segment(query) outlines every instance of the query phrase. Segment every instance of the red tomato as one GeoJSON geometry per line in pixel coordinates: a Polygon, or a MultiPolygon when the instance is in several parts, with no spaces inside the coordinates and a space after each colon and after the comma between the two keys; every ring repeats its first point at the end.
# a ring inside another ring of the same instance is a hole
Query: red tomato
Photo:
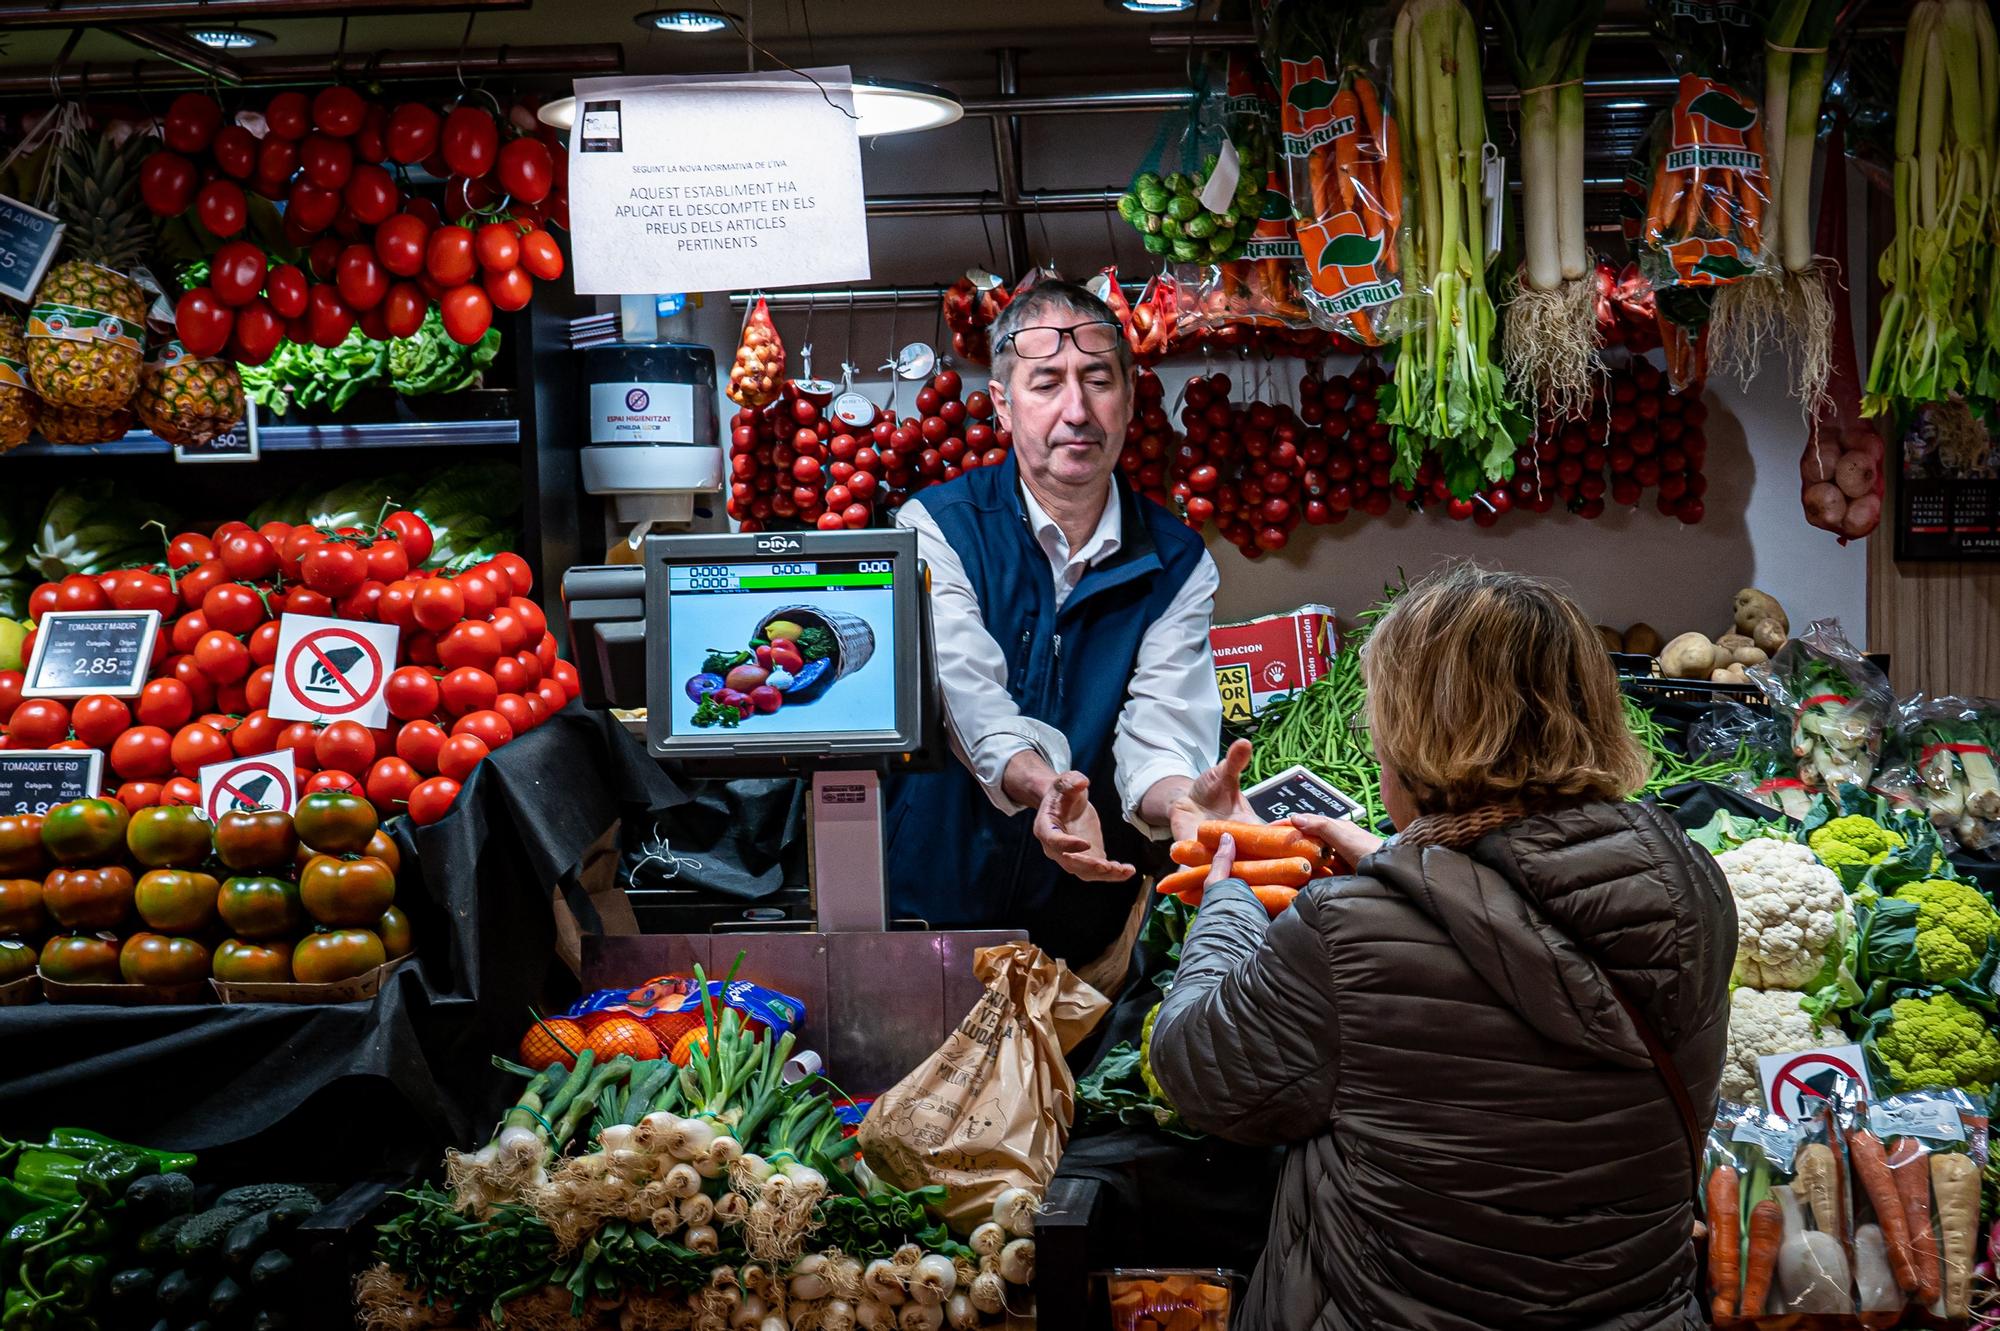
{"type": "Polygon", "coordinates": [[[161,805],[196,806],[200,803],[200,789],[197,779],[181,776],[175,776],[170,778],[163,784],[160,801],[161,805]]]}
{"type": "Polygon", "coordinates": [[[407,553],[398,541],[387,537],[377,540],[367,548],[365,555],[369,577],[387,584],[403,579],[409,571],[410,563],[407,553]]]}
{"type": "Polygon", "coordinates": [[[354,721],[335,721],[319,733],[315,747],[315,755],[320,769],[346,772],[358,777],[365,774],[376,758],[376,742],[372,733],[365,727],[354,721]]]}
{"type": "Polygon", "coordinates": [[[429,526],[420,515],[406,510],[399,510],[389,514],[383,521],[383,528],[394,535],[407,551],[412,569],[418,567],[431,555],[434,543],[433,534],[429,526]]]}
{"type": "Polygon", "coordinates": [[[446,741],[439,753],[437,761],[438,772],[445,777],[461,782],[468,779],[474,767],[490,753],[488,746],[475,735],[466,734],[453,737],[446,741]]]}
{"type": "Polygon", "coordinates": [[[412,790],[408,799],[408,813],[412,821],[419,825],[428,825],[436,822],[448,813],[461,788],[458,782],[447,777],[437,776],[421,782],[412,790]]]}
{"type": "Polygon", "coordinates": [[[272,134],[284,139],[302,139],[310,127],[310,105],[305,95],[295,91],[287,91],[275,95],[266,106],[265,119],[272,134]]]}
{"type": "Polygon", "coordinates": [[[173,622],[170,632],[170,640],[174,653],[189,654],[210,629],[205,615],[198,610],[184,614],[173,622]]]}
{"type": "Polygon", "coordinates": [[[276,738],[275,750],[290,750],[296,763],[310,770],[318,770],[318,760],[316,750],[319,728],[312,723],[301,721],[287,724],[276,738]]]}
{"type": "Polygon", "coordinates": [[[222,122],[222,109],[215,99],[203,93],[188,92],[177,96],[170,105],[162,126],[162,135],[168,146],[178,152],[196,154],[208,148],[222,122]]]}
{"type": "Polygon", "coordinates": [[[229,634],[247,634],[266,619],[263,603],[252,588],[236,582],[223,582],[210,587],[203,596],[200,613],[210,627],[229,634]]]}
{"type": "Polygon", "coordinates": [[[207,764],[223,761],[233,756],[233,749],[228,736],[217,730],[197,722],[182,727],[173,737],[170,743],[169,754],[173,767],[183,776],[198,778],[201,767],[207,764]]]}
{"type": "Polygon", "coordinates": [[[537,663],[534,679],[530,677],[518,658],[514,656],[502,655],[492,665],[489,670],[500,693],[523,693],[534,688],[539,681],[539,667],[537,663]]]}
{"type": "Polygon", "coordinates": [[[552,714],[561,710],[566,706],[570,699],[568,692],[554,678],[545,678],[536,687],[536,694],[552,714]]]}
{"type": "Polygon", "coordinates": [[[337,219],[342,203],[340,194],[334,190],[320,187],[307,178],[301,177],[294,182],[288,195],[286,218],[288,226],[294,224],[308,238],[326,230],[337,219]]]}
{"type": "Polygon", "coordinates": [[[523,309],[531,302],[534,288],[533,280],[523,268],[515,267],[496,271],[490,270],[483,274],[480,284],[494,308],[509,312],[523,309]]]}
{"type": "Polygon", "coordinates": [[[436,651],[436,634],[418,629],[403,633],[401,641],[401,653],[408,663],[430,666],[436,666],[438,662],[436,651]]]}
{"type": "Polygon", "coordinates": [[[278,546],[282,563],[290,577],[297,579],[306,552],[324,541],[324,536],[311,526],[302,524],[288,529],[288,533],[278,546]]]}
{"type": "Polygon", "coordinates": [[[401,193],[389,172],[378,164],[366,163],[355,167],[343,190],[343,199],[348,212],[365,227],[378,225],[395,214],[402,200],[401,193]]]}
{"type": "Polygon", "coordinates": [[[341,793],[363,794],[361,784],[353,774],[340,770],[316,771],[303,783],[302,794],[308,794],[329,791],[341,793]]]}
{"type": "Polygon", "coordinates": [[[274,618],[259,625],[252,631],[246,643],[252,662],[259,667],[275,664],[278,643],[282,630],[280,621],[274,618]]]}
{"type": "Polygon", "coordinates": [[[518,693],[503,693],[496,699],[493,708],[507,723],[514,735],[519,735],[534,727],[534,718],[524,699],[518,693]]]}
{"type": "Polygon", "coordinates": [[[213,704],[215,696],[215,685],[200,669],[191,655],[182,654],[174,657],[169,674],[188,690],[193,708],[198,713],[206,711],[213,704]]]}
{"type": "Polygon", "coordinates": [[[499,152],[495,169],[500,184],[514,199],[527,204],[539,203],[549,195],[554,185],[555,166],[553,156],[547,145],[534,138],[523,137],[510,140],[499,152]]]}
{"type": "Polygon", "coordinates": [[[169,616],[179,608],[179,598],[166,578],[145,570],[131,569],[114,572],[100,583],[112,607],[121,610],[137,610],[152,609],[169,616]]]}
{"type": "Polygon", "coordinates": [[[316,345],[326,348],[336,347],[345,340],[354,323],[353,313],[344,303],[335,288],[317,284],[311,289],[308,315],[311,340],[316,345]]]}
{"type": "Polygon", "coordinates": [[[219,558],[210,556],[179,576],[178,585],[183,604],[191,608],[199,606],[209,589],[230,579],[227,570],[219,558]]]}
{"type": "Polygon", "coordinates": [[[485,670],[471,666],[461,666],[452,670],[439,681],[439,696],[444,710],[456,717],[491,708],[498,695],[498,687],[492,676],[485,670]]]}
{"type": "Polygon", "coordinates": [[[395,753],[421,774],[434,774],[437,770],[437,761],[440,750],[448,738],[446,732],[435,723],[425,720],[414,720],[404,724],[398,732],[395,743],[395,753]]]}
{"type": "Polygon", "coordinates": [[[471,345],[478,342],[490,327],[492,318],[492,302],[483,288],[476,284],[468,283],[447,290],[439,303],[447,335],[462,345],[471,345]]]}
{"type": "Polygon", "coordinates": [[[198,532],[184,531],[172,537],[167,545],[167,563],[177,569],[216,558],[219,552],[210,538],[198,532]]]}
{"type": "Polygon", "coordinates": [[[181,296],[175,307],[175,326],[178,337],[191,355],[202,358],[218,356],[226,347],[233,327],[233,311],[221,302],[212,288],[203,286],[192,289],[181,296]]]}
{"type": "Polygon", "coordinates": [[[473,231],[461,226],[443,226],[431,231],[426,246],[425,269],[436,281],[449,287],[468,282],[473,277],[476,263],[473,231]]]}
{"type": "Polygon", "coordinates": [[[192,205],[199,180],[196,168],[187,158],[173,152],[157,151],[147,157],[141,167],[140,186],[141,196],[148,209],[161,217],[179,216],[192,205]]]}
{"type": "Polygon", "coordinates": [[[230,634],[218,631],[212,631],[202,636],[193,653],[196,664],[203,673],[218,684],[234,683],[246,677],[252,665],[245,644],[230,634]]]}
{"type": "Polygon", "coordinates": [[[71,712],[70,721],[77,738],[90,748],[107,749],[131,723],[131,713],[124,702],[108,695],[90,695],[77,700],[71,712]]]}
{"type": "Polygon", "coordinates": [[[438,640],[439,663],[448,670],[471,667],[489,671],[502,654],[502,644],[498,633],[491,625],[477,620],[466,620],[454,626],[438,640]]]}
{"type": "Polygon", "coordinates": [[[390,337],[407,337],[415,335],[421,327],[430,302],[419,286],[410,282],[398,282],[391,284],[379,310],[386,330],[390,337]]]}
{"type": "Polygon", "coordinates": [[[143,725],[129,729],[116,740],[109,751],[108,760],[113,771],[124,780],[162,780],[173,772],[171,753],[172,736],[162,727],[143,725]]]}
{"type": "Polygon", "coordinates": [[[241,187],[232,181],[219,179],[204,185],[196,196],[195,207],[197,218],[212,234],[222,238],[233,236],[242,231],[248,220],[247,199],[241,187]]]}
{"type": "Polygon", "coordinates": [[[70,732],[70,718],[68,708],[59,700],[37,698],[21,701],[8,719],[10,747],[46,749],[67,738],[70,732]]]}
{"type": "Polygon", "coordinates": [[[215,706],[231,716],[239,716],[251,709],[247,685],[250,676],[246,676],[245,680],[227,684],[219,684],[216,689],[215,706]]]}
{"type": "Polygon", "coordinates": [[[450,732],[455,736],[461,734],[473,734],[482,739],[490,749],[503,746],[514,738],[514,731],[510,722],[499,711],[489,709],[470,712],[458,718],[450,732]]]}
{"type": "Polygon", "coordinates": [[[441,152],[451,171],[469,178],[483,177],[493,168],[499,147],[497,126],[492,115],[481,107],[461,105],[450,112],[445,118],[440,139],[441,152]]]}
{"type": "Polygon", "coordinates": [[[385,757],[377,760],[370,768],[364,783],[368,797],[384,818],[399,811],[421,779],[410,763],[398,757],[385,757]]]}
{"type": "Polygon", "coordinates": [[[267,538],[258,532],[246,529],[229,533],[218,545],[218,555],[230,577],[242,581],[254,581],[268,578],[277,571],[279,562],[278,553],[267,538]]]}
{"type": "Polygon", "coordinates": [[[366,579],[360,586],[337,602],[336,609],[339,616],[344,619],[373,621],[377,619],[379,603],[385,591],[384,584],[373,579],[366,579]]]}
{"type": "Polygon", "coordinates": [[[460,589],[448,579],[432,576],[418,583],[415,594],[415,619],[420,626],[433,632],[441,632],[460,621],[465,616],[465,601],[460,589]]]}
{"type": "Polygon", "coordinates": [[[263,709],[268,707],[275,680],[276,669],[274,665],[262,665],[253,670],[243,685],[245,707],[250,710],[263,709]]]}
{"type": "Polygon", "coordinates": [[[537,635],[532,632],[524,620],[509,606],[501,606],[493,612],[490,622],[491,626],[499,633],[503,650],[511,654],[521,651],[532,643],[537,635]]]}
{"type": "Polygon", "coordinates": [[[384,686],[384,700],[390,715],[400,720],[411,720],[429,716],[438,709],[440,698],[439,684],[428,669],[406,665],[392,672],[384,686]]]}
{"type": "Polygon", "coordinates": [[[397,276],[411,277],[424,270],[427,246],[431,232],[424,222],[407,211],[390,217],[377,227],[373,240],[376,252],[384,267],[397,276]]]}
{"type": "Polygon", "coordinates": [[[193,716],[193,700],[184,684],[173,678],[158,678],[150,681],[145,685],[137,702],[137,718],[143,724],[175,731],[193,716]]]}
{"type": "Polygon", "coordinates": [[[532,651],[521,651],[512,658],[519,663],[526,677],[529,688],[539,683],[546,675],[538,657],[532,651]]]}
{"type": "Polygon", "coordinates": [[[270,716],[266,710],[260,707],[251,711],[230,734],[231,745],[237,756],[252,756],[273,751],[279,747],[278,740],[288,723],[270,716]]]}
{"type": "Polygon", "coordinates": [[[269,269],[265,289],[273,311],[281,318],[290,319],[304,315],[308,308],[308,284],[304,274],[296,265],[284,264],[269,269]]]}
{"type": "Polygon", "coordinates": [[[538,693],[528,692],[521,695],[531,715],[531,728],[542,723],[552,713],[538,693]]]}
{"type": "Polygon", "coordinates": [[[161,803],[163,788],[158,782],[125,782],[117,787],[112,797],[130,812],[135,812],[141,808],[156,806],[161,803]]]}
{"type": "Polygon", "coordinates": [[[574,666],[566,661],[556,661],[550,669],[550,674],[563,689],[568,697],[573,700],[581,693],[580,678],[574,666]]]}
{"type": "Polygon", "coordinates": [[[407,579],[400,579],[389,584],[385,589],[381,600],[377,605],[377,614],[380,622],[408,630],[416,626],[414,614],[414,592],[417,584],[407,579]]]}
{"type": "Polygon", "coordinates": [[[489,222],[478,227],[475,233],[475,253],[480,266],[490,271],[511,269],[517,266],[520,260],[519,228],[509,222],[489,222]]]}
{"type": "Polygon", "coordinates": [[[466,619],[485,620],[503,600],[508,599],[504,581],[474,567],[458,575],[453,580],[463,597],[466,619]]]}
{"type": "Polygon", "coordinates": [[[547,623],[545,614],[537,604],[523,595],[517,594],[507,601],[507,608],[520,618],[537,641],[547,633],[547,623]]]}
{"type": "Polygon", "coordinates": [[[352,545],[340,542],[325,542],[307,551],[302,560],[302,577],[307,587],[329,597],[341,597],[356,589],[368,576],[367,558],[352,545]]]}
{"type": "Polygon", "coordinates": [[[259,145],[255,174],[260,186],[268,182],[276,182],[281,188],[287,185],[297,170],[298,156],[297,139],[280,136],[275,132],[266,136],[259,145]]]}
{"type": "Polygon", "coordinates": [[[315,133],[307,136],[300,146],[299,153],[301,173],[308,182],[320,189],[331,192],[341,191],[349,180],[354,168],[352,145],[340,138],[315,133]]]}
{"type": "Polygon", "coordinates": [[[397,105],[389,117],[385,133],[386,145],[390,159],[404,165],[414,165],[430,155],[436,148],[441,118],[436,111],[420,103],[407,102],[397,105]]]}
{"type": "Polygon", "coordinates": [[[362,311],[373,310],[387,294],[389,280],[387,272],[369,245],[353,244],[342,249],[336,268],[338,289],[343,300],[353,309],[362,311]]]}
{"type": "Polygon", "coordinates": [[[314,97],[311,106],[312,124],[327,134],[342,137],[352,136],[360,129],[368,109],[368,103],[355,89],[344,85],[334,84],[321,89],[314,97]]]}
{"type": "Polygon", "coordinates": [[[535,648],[536,655],[542,664],[545,674],[552,673],[557,662],[557,646],[553,634],[545,632],[535,648]]]}
{"type": "Polygon", "coordinates": [[[259,297],[254,297],[243,306],[236,310],[226,355],[240,364],[255,366],[267,363],[283,336],[284,326],[267,301],[259,297]]]}
{"type": "Polygon", "coordinates": [[[218,299],[224,304],[232,307],[244,305],[262,290],[267,276],[268,260],[263,250],[256,244],[246,241],[229,241],[220,246],[212,258],[209,285],[218,299]]]}
{"type": "Polygon", "coordinates": [[[226,124],[218,130],[211,146],[211,153],[218,167],[225,175],[240,181],[249,179],[256,171],[259,145],[257,138],[247,129],[238,124],[226,124]]]}
{"type": "Polygon", "coordinates": [[[533,277],[543,280],[553,280],[563,276],[565,261],[560,247],[549,231],[534,229],[522,235],[520,265],[533,277]]]}

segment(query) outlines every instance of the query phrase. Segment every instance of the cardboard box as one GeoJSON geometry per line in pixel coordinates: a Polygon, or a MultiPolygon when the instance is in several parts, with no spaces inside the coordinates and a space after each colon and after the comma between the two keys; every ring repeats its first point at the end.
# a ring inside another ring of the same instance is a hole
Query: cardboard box
{"type": "Polygon", "coordinates": [[[1226,722],[1246,723],[1276,699],[1288,696],[1322,677],[1331,666],[1334,610],[1322,605],[1307,605],[1285,614],[1266,616],[1243,623],[1213,626],[1209,637],[1226,722]]]}

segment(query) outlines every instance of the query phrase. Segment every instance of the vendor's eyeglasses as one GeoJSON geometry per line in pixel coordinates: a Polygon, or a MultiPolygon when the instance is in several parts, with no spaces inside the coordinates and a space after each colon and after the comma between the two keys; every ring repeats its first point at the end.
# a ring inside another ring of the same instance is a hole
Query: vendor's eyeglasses
{"type": "Polygon", "coordinates": [[[1110,352],[1117,346],[1123,335],[1119,324],[1108,321],[1092,321],[1071,326],[1032,326],[1016,329],[1005,337],[996,351],[1011,345],[1013,354],[1022,359],[1045,359],[1058,355],[1065,337],[1074,343],[1079,352],[1092,355],[1110,352]]]}

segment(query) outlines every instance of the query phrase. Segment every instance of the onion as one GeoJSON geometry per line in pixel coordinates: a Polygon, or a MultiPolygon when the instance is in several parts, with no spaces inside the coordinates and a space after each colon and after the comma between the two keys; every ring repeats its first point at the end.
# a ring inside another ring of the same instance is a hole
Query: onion
{"type": "Polygon", "coordinates": [[[714,1217],[721,1225],[740,1226],[748,1216],[749,1204],[740,1193],[730,1192],[724,1194],[714,1202],[714,1217]]]}
{"type": "Polygon", "coordinates": [[[969,1286],[968,1296],[974,1307],[982,1313],[995,1314],[1005,1310],[1005,1284],[997,1274],[988,1272],[977,1276],[969,1286]]]}
{"type": "Polygon", "coordinates": [[[742,1143],[732,1136],[724,1134],[717,1136],[707,1152],[707,1159],[725,1169],[735,1161],[743,1157],[745,1153],[742,1143]]]}
{"type": "Polygon", "coordinates": [[[679,1209],[683,1223],[690,1229],[708,1227],[715,1218],[715,1206],[713,1200],[699,1192],[681,1202],[679,1209]]]}
{"type": "Polygon", "coordinates": [[[859,1331],[895,1331],[895,1317],[884,1304],[869,1297],[856,1304],[855,1315],[859,1331]]]}
{"type": "Polygon", "coordinates": [[[810,1254],[801,1258],[793,1267],[789,1282],[789,1292],[794,1299],[813,1301],[827,1298],[832,1291],[830,1282],[827,1277],[827,1259],[819,1254],[810,1254]]]}
{"type": "Polygon", "coordinates": [[[681,1121],[678,1116],[666,1111],[655,1111],[643,1116],[635,1130],[635,1141],[641,1148],[656,1152],[662,1149],[671,1136],[676,1132],[681,1121]]]}
{"type": "Polygon", "coordinates": [[[712,1123],[707,1119],[690,1118],[679,1120],[667,1135],[666,1148],[669,1154],[682,1161],[693,1161],[705,1157],[713,1145],[718,1135],[712,1123]]]}
{"type": "Polygon", "coordinates": [[[911,1279],[912,1291],[921,1300],[928,1303],[940,1302],[952,1294],[957,1284],[956,1270],[949,1258],[933,1253],[923,1257],[917,1262],[911,1279]]]}
{"type": "Polygon", "coordinates": [[[833,1297],[826,1303],[821,1311],[820,1331],[854,1331],[856,1323],[856,1314],[854,1305],[840,1297],[833,1297]]]}
{"type": "Polygon", "coordinates": [[[1842,526],[1843,534],[1851,538],[1863,537],[1871,533],[1879,522],[1882,504],[1879,496],[1869,494],[1857,498],[1848,506],[1842,526]]]}
{"type": "Polygon", "coordinates": [[[772,1165],[763,1157],[753,1153],[744,1153],[728,1170],[733,1184],[741,1189],[760,1186],[772,1176],[772,1165]]]}
{"type": "Polygon", "coordinates": [[[949,1326],[956,1329],[977,1327],[980,1315],[965,1293],[954,1293],[947,1301],[945,1307],[945,1318],[949,1326]]]}
{"type": "Polygon", "coordinates": [[[690,1199],[701,1192],[702,1182],[700,1175],[691,1165],[684,1162],[676,1164],[668,1170],[663,1180],[670,1194],[678,1199],[690,1199]]]}
{"type": "Polygon", "coordinates": [[[1029,1239],[1015,1239],[1004,1248],[999,1259],[999,1273],[1008,1283],[1025,1286],[1032,1283],[1034,1274],[1035,1250],[1033,1241],[1029,1239]]]}
{"type": "Polygon", "coordinates": [[[912,1303],[903,1306],[899,1312],[898,1323],[899,1331],[942,1331],[944,1321],[941,1308],[935,1305],[912,1303]]]}
{"type": "Polygon", "coordinates": [[[1879,476],[1879,469],[1874,459],[1858,452],[1848,452],[1841,455],[1835,473],[1835,479],[1841,491],[1852,500],[1872,492],[1879,476]]]}
{"type": "Polygon", "coordinates": [[[541,1141],[534,1129],[520,1126],[509,1126],[501,1131],[496,1142],[499,1151],[510,1154],[518,1154],[530,1151],[540,1154],[541,1141]]]}
{"type": "Polygon", "coordinates": [[[758,1331],[792,1331],[790,1324],[780,1314],[772,1313],[766,1316],[759,1325],[758,1331]]]}
{"type": "Polygon", "coordinates": [[[637,1128],[631,1125],[621,1123],[608,1126],[599,1134],[599,1146],[607,1154],[630,1149],[637,1128]]]}
{"type": "Polygon", "coordinates": [[[1846,515],[1847,501],[1841,490],[1832,482],[1821,482],[1807,487],[1802,495],[1802,501],[1808,521],[1814,526],[1834,530],[1840,529],[1846,515]]]}
{"type": "Polygon", "coordinates": [[[1022,1188],[1007,1188],[996,1198],[993,1208],[993,1221],[1015,1237],[1030,1237],[1034,1231],[1034,1220],[1038,1205],[1035,1195],[1022,1188]]]}
{"type": "Polygon", "coordinates": [[[863,1284],[870,1297],[891,1308],[902,1305],[906,1298],[904,1286],[893,1264],[888,1260],[878,1258],[868,1263],[863,1272],[863,1284]]]}
{"type": "Polygon", "coordinates": [[[969,1245],[979,1256],[997,1256],[1004,1247],[1009,1238],[1005,1230],[998,1222],[987,1222],[974,1229],[970,1237],[969,1245]]]}
{"type": "Polygon", "coordinates": [[[719,1250],[719,1237],[715,1229],[705,1226],[697,1226],[686,1229],[683,1239],[684,1246],[695,1253],[706,1256],[715,1255],[719,1250]]]}
{"type": "Polygon", "coordinates": [[[842,1254],[830,1252],[828,1256],[828,1276],[836,1298],[852,1303],[858,1303],[866,1296],[862,1280],[863,1266],[860,1261],[842,1254]]]}
{"type": "Polygon", "coordinates": [[[730,1318],[730,1325],[734,1331],[751,1326],[762,1320],[768,1310],[764,1300],[752,1294],[745,1297],[730,1318]]]}

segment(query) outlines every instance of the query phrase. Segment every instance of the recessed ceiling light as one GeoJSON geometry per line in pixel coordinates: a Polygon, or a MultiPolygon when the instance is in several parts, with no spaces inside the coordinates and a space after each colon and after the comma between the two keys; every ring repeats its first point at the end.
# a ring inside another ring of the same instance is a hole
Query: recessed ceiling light
{"type": "Polygon", "coordinates": [[[1115,7],[1140,14],[1157,15],[1185,12],[1196,8],[1197,0],[1106,0],[1115,7]]]}
{"type": "Polygon", "coordinates": [[[191,29],[187,35],[204,46],[221,50],[243,50],[275,42],[275,35],[261,30],[241,28],[221,29],[191,29]]]}
{"type": "Polygon", "coordinates": [[[702,9],[662,9],[645,11],[634,17],[639,27],[684,34],[702,34],[722,31],[732,26],[734,16],[720,10],[702,9]]]}
{"type": "Polygon", "coordinates": [[[962,104],[954,94],[933,85],[856,77],[852,85],[853,105],[859,120],[855,130],[860,137],[876,137],[938,128],[957,122],[964,114],[962,104]]]}

